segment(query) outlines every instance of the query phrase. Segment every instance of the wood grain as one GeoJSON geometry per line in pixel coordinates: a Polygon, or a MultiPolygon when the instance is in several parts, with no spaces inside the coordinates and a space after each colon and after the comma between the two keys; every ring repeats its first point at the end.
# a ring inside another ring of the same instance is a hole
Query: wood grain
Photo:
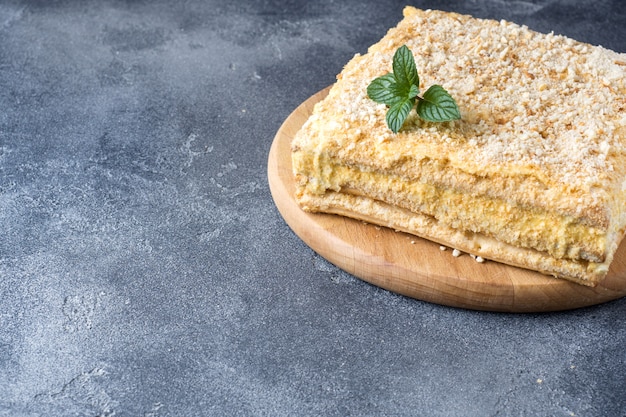
{"type": "Polygon", "coordinates": [[[300,209],[293,198],[294,188],[290,149],[293,137],[312,112],[314,104],[326,96],[328,88],[317,93],[296,108],[279,129],[272,144],[268,159],[268,179],[272,196],[279,211],[288,225],[305,243],[330,262],[367,282],[394,292],[425,301],[461,308],[507,312],[540,312],[564,310],[590,306],[626,296],[626,244],[621,245],[606,279],[594,289],[526,270],[494,262],[477,263],[468,254],[453,258],[451,249],[442,252],[438,244],[407,234],[336,215],[306,213],[300,209]]]}

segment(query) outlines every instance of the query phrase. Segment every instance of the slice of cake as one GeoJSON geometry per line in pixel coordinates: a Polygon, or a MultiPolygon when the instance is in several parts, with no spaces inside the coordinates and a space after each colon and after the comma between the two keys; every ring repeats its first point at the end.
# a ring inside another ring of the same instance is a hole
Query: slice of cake
{"type": "Polygon", "coordinates": [[[317,104],[312,115],[297,134],[292,145],[292,160],[296,183],[296,201],[305,211],[337,214],[404,231],[474,255],[594,286],[605,276],[626,228],[626,55],[551,34],[541,34],[509,22],[478,19],[459,14],[406,7],[403,20],[364,55],[356,55],[345,67],[326,98],[317,104]],[[376,78],[392,71],[392,55],[404,44],[414,55],[420,79],[420,88],[439,83],[455,98],[463,118],[445,123],[426,122],[412,111],[397,134],[386,125],[386,106],[367,97],[367,86],[376,78]]]}

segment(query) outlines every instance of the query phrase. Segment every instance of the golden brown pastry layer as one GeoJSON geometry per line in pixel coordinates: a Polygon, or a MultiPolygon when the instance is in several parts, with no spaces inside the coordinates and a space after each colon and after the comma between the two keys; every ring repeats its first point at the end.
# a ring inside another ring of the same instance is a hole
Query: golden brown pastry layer
{"type": "Polygon", "coordinates": [[[296,199],[305,210],[337,213],[406,231],[487,258],[535,270],[594,286],[604,275],[623,236],[626,223],[626,114],[626,55],[551,34],[539,34],[519,25],[436,11],[422,11],[407,6],[404,19],[364,55],[356,55],[344,68],[326,99],[317,104],[313,114],[297,134],[292,145],[292,159],[296,182],[296,199]],[[462,113],[462,120],[440,124],[425,122],[412,114],[398,134],[392,133],[385,124],[386,107],[367,98],[366,88],[373,79],[390,71],[394,51],[405,43],[414,54],[423,90],[433,84],[442,84],[456,100],[462,113]],[[427,220],[430,227],[417,227],[427,220]]]}

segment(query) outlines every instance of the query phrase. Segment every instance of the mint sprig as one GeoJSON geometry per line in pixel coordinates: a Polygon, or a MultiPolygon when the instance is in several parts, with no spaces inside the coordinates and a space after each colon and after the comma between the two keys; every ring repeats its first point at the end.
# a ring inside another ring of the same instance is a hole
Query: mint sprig
{"type": "Polygon", "coordinates": [[[393,72],[374,79],[367,88],[367,94],[373,101],[387,105],[386,121],[389,128],[395,133],[399,131],[410,112],[417,103],[416,110],[417,114],[425,120],[433,122],[440,122],[456,120],[461,118],[459,109],[453,97],[441,85],[432,85],[421,98],[419,94],[419,77],[413,55],[407,46],[403,44],[394,54],[392,66],[393,72]]]}

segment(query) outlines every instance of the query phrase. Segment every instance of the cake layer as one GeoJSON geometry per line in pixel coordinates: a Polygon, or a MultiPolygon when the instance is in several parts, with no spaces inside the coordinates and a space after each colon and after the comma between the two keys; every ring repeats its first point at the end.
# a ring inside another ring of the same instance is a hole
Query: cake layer
{"type": "Polygon", "coordinates": [[[329,192],[322,195],[308,194],[303,195],[300,201],[308,210],[340,215],[406,232],[467,253],[480,256],[490,260],[528,269],[531,263],[536,271],[559,278],[564,278],[582,285],[593,286],[606,275],[612,258],[602,263],[557,259],[542,252],[507,244],[479,233],[464,232],[447,226],[431,217],[414,213],[407,210],[365,197],[351,195],[338,192],[329,192]]]}
{"type": "Polygon", "coordinates": [[[429,216],[456,229],[479,233],[492,237],[505,243],[546,252],[553,257],[598,262],[603,262],[606,257],[607,235],[604,229],[590,226],[571,216],[548,211],[540,207],[524,206],[486,194],[473,194],[452,188],[447,188],[437,184],[418,181],[408,181],[403,177],[386,173],[364,171],[351,166],[328,163],[324,166],[323,182],[326,190],[335,190],[347,194],[363,196],[405,209],[415,213],[429,216]]]}

